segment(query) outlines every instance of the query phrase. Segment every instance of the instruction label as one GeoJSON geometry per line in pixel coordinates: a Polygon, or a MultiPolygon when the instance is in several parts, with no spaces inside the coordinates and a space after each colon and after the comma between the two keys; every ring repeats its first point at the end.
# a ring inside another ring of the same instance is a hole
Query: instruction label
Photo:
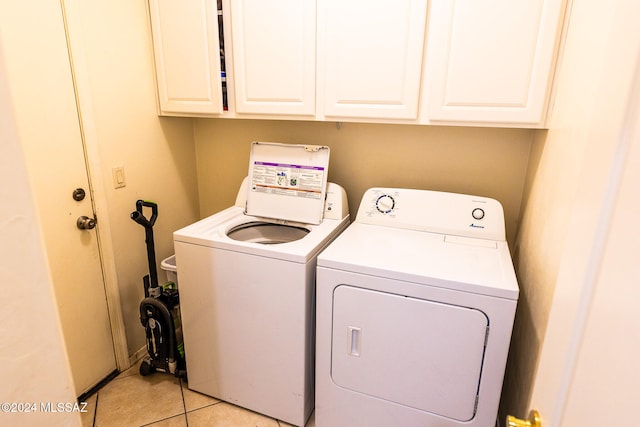
{"type": "Polygon", "coordinates": [[[325,167],[287,164],[255,161],[253,165],[252,186],[252,191],[297,197],[320,199],[322,194],[322,185],[324,181],[325,167]]]}

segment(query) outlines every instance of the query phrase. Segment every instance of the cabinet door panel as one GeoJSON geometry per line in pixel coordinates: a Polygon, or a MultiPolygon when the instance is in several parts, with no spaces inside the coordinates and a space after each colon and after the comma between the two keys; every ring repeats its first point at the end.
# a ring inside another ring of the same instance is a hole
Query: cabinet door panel
{"type": "Polygon", "coordinates": [[[220,71],[218,27],[216,2],[212,0],[150,0],[150,7],[160,113],[182,113],[213,114],[222,112],[222,93],[220,71]]]}
{"type": "Polygon", "coordinates": [[[324,93],[323,111],[326,116],[395,119],[417,119],[426,13],[426,0],[400,0],[392,2],[376,0],[319,0],[318,49],[322,80],[319,91],[324,93]]]}
{"type": "Polygon", "coordinates": [[[316,26],[315,1],[283,0],[238,0],[231,3],[233,60],[234,66],[236,112],[241,113],[314,115],[315,111],[315,32],[316,26]]]}
{"type": "Polygon", "coordinates": [[[429,27],[425,87],[428,91],[428,119],[448,121],[521,123],[537,124],[542,122],[546,109],[555,56],[557,36],[563,0],[536,0],[515,2],[511,0],[433,0],[429,27]]]}

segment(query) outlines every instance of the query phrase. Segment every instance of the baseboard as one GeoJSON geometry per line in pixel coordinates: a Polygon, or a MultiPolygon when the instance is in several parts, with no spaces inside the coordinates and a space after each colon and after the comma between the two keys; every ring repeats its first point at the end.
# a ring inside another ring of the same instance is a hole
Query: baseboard
{"type": "Polygon", "coordinates": [[[86,402],[87,399],[101,389],[105,385],[108,383],[120,373],[115,369],[102,380],[97,384],[87,391],[79,396],[77,400],[79,403],[86,402]]]}
{"type": "Polygon", "coordinates": [[[129,359],[130,367],[133,366],[140,360],[147,355],[147,350],[146,345],[145,345],[131,355],[130,354],[129,359]]]}

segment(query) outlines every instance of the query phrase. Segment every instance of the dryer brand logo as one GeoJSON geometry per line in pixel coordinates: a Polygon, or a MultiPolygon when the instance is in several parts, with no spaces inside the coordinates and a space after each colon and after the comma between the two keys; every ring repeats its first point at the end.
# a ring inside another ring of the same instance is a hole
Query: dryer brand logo
{"type": "Polygon", "coordinates": [[[472,228],[484,229],[485,227],[482,225],[478,225],[474,223],[471,223],[470,226],[472,228]]]}

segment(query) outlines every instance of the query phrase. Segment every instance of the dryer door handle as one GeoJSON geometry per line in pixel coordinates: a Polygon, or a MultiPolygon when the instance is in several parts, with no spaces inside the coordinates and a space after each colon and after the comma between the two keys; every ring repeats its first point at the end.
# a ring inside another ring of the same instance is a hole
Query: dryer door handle
{"type": "Polygon", "coordinates": [[[361,353],[360,354],[361,348],[361,327],[350,326],[348,327],[349,351],[349,355],[356,357],[360,357],[361,353]]]}

